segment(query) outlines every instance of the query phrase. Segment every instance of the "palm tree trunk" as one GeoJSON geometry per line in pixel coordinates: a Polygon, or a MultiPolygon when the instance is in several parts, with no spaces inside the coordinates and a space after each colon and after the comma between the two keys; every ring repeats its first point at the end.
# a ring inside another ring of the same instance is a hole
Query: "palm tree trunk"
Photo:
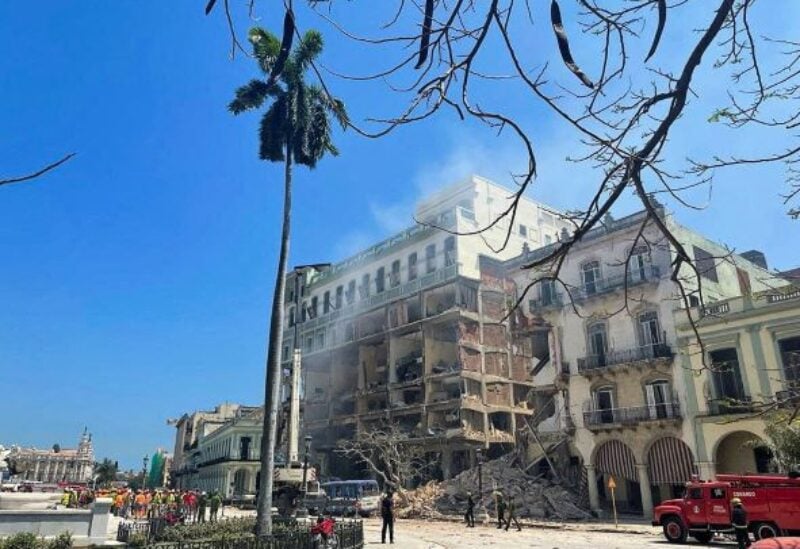
{"type": "Polygon", "coordinates": [[[281,372],[280,353],[284,320],[283,310],[285,291],[286,267],[290,241],[291,204],[292,158],[291,136],[287,140],[285,168],[283,218],[280,251],[273,298],[270,323],[265,391],[264,418],[262,429],[261,454],[261,468],[259,492],[257,507],[256,535],[262,537],[272,533],[272,518],[271,514],[277,426],[281,372]]]}

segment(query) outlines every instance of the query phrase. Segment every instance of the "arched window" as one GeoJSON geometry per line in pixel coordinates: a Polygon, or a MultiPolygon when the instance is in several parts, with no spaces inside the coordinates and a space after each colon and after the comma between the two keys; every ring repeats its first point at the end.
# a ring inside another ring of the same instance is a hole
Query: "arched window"
{"type": "Polygon", "coordinates": [[[615,391],[612,385],[599,386],[593,391],[592,396],[593,412],[592,423],[615,423],[615,391]]]}

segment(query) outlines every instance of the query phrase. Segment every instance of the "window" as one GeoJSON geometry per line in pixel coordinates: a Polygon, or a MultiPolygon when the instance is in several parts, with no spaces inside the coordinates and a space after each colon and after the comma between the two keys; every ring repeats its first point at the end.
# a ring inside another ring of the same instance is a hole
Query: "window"
{"type": "Polygon", "coordinates": [[[698,500],[702,500],[703,499],[702,488],[691,488],[688,492],[688,499],[698,500]]]}
{"type": "Polygon", "coordinates": [[[313,346],[314,340],[313,336],[308,336],[305,341],[305,346],[304,350],[307,352],[311,352],[313,350],[313,346]]]}
{"type": "Polygon", "coordinates": [[[325,333],[326,332],[322,331],[317,333],[317,349],[323,349],[325,346],[325,333]]]}
{"type": "Polygon", "coordinates": [[[587,263],[582,266],[582,279],[584,290],[587,295],[593,295],[597,293],[599,289],[601,274],[599,261],[593,261],[587,263]]]}
{"type": "Polygon", "coordinates": [[[426,247],[426,273],[433,273],[436,269],[436,249],[435,244],[431,244],[426,247]]]}
{"type": "Polygon", "coordinates": [[[672,404],[669,381],[664,380],[660,380],[649,383],[645,386],[646,398],[650,419],[659,419],[670,418],[675,416],[672,404]]]}
{"type": "Polygon", "coordinates": [[[356,285],[356,280],[351,280],[348,284],[346,295],[346,300],[347,304],[351,304],[355,301],[356,285]]]}
{"type": "Polygon", "coordinates": [[[446,238],[444,245],[445,245],[445,267],[447,267],[456,264],[456,245],[454,236],[450,236],[446,238]]]}
{"type": "Polygon", "coordinates": [[[545,245],[548,245],[552,243],[552,239],[551,235],[547,234],[545,235],[544,236],[544,241],[545,245]]]}
{"type": "Polygon", "coordinates": [[[250,459],[251,437],[242,437],[240,440],[240,459],[246,461],[250,459]]]}
{"type": "Polygon", "coordinates": [[[720,487],[715,487],[711,489],[711,499],[727,499],[726,495],[726,491],[724,488],[720,487]]]}
{"type": "Polygon", "coordinates": [[[408,280],[411,281],[417,279],[417,253],[415,252],[410,254],[408,258],[408,280]]]}
{"type": "Polygon", "coordinates": [[[335,309],[340,309],[343,305],[343,286],[339,285],[341,286],[337,286],[335,296],[335,309]]]}
{"type": "Polygon", "coordinates": [[[596,389],[593,394],[594,413],[595,417],[594,419],[596,423],[614,423],[614,394],[613,387],[607,386],[596,389]]]}
{"type": "Polygon", "coordinates": [[[521,224],[520,224],[518,228],[519,232],[519,235],[526,238],[528,235],[528,231],[526,226],[521,224]]]}
{"type": "Polygon", "coordinates": [[[390,283],[390,287],[394,288],[400,285],[400,270],[401,266],[399,260],[393,261],[391,266],[390,283]]]}
{"type": "Polygon", "coordinates": [[[316,318],[318,314],[318,296],[313,296],[311,300],[310,314],[310,318],[316,318]]]}
{"type": "Polygon", "coordinates": [[[702,277],[706,278],[714,282],[718,282],[718,277],[714,257],[708,252],[696,246],[693,247],[696,267],[702,277]]]}
{"type": "Polygon", "coordinates": [[[324,292],[323,303],[323,314],[328,314],[330,311],[331,306],[330,291],[326,291],[324,292]]]}
{"type": "Polygon", "coordinates": [[[592,358],[596,363],[597,367],[601,367],[605,366],[606,360],[606,355],[608,350],[606,325],[602,322],[597,322],[587,326],[587,332],[589,343],[589,351],[592,358]]]}
{"type": "Polygon", "coordinates": [[[746,400],[744,389],[738,362],[738,356],[735,348],[728,348],[712,351],[710,354],[713,384],[717,398],[722,399],[740,401],[746,400]]]}
{"type": "Polygon", "coordinates": [[[796,392],[800,386],[800,337],[792,337],[779,341],[779,347],[783,369],[784,377],[788,385],[787,389],[790,389],[796,392]]]}
{"type": "Polygon", "coordinates": [[[547,279],[541,281],[540,286],[540,298],[542,306],[548,306],[554,304],[556,299],[555,294],[555,288],[553,280],[547,279]]]}
{"type": "Polygon", "coordinates": [[[282,349],[282,353],[281,358],[282,361],[287,361],[288,359],[289,352],[289,348],[288,346],[284,346],[282,349]]]}
{"type": "Polygon", "coordinates": [[[655,311],[648,311],[639,315],[638,320],[638,326],[639,342],[641,346],[653,351],[656,346],[661,345],[663,341],[662,334],[657,312],[655,311]]]}
{"type": "Polygon", "coordinates": [[[382,293],[385,288],[385,267],[381,267],[377,270],[375,279],[376,289],[376,293],[382,293]]]}
{"type": "Polygon", "coordinates": [[[308,303],[305,301],[303,301],[301,307],[301,322],[306,322],[307,318],[307,313],[308,303]]]}
{"type": "Polygon", "coordinates": [[[291,327],[295,325],[295,309],[294,307],[290,307],[289,312],[289,326],[291,327]]]}
{"type": "Polygon", "coordinates": [[[363,274],[361,284],[359,287],[359,293],[362,300],[370,296],[370,274],[363,274]]]}
{"type": "Polygon", "coordinates": [[[635,282],[642,281],[647,279],[647,267],[651,260],[649,250],[647,247],[641,246],[632,250],[630,260],[628,265],[629,269],[629,276],[631,281],[635,282]]]}

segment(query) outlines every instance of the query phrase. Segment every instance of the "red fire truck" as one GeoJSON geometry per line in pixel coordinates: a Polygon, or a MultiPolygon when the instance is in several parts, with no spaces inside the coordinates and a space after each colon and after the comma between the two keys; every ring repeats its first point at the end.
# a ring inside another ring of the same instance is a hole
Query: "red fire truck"
{"type": "Polygon", "coordinates": [[[715,533],[732,533],[730,500],[735,497],[740,498],[747,513],[750,530],[757,540],[800,531],[800,479],[795,474],[788,476],[762,475],[735,475],[719,474],[714,481],[702,481],[695,479],[688,483],[683,499],[664,501],[654,509],[653,526],[663,526],[664,536],[672,543],[685,543],[688,535],[702,543],[708,543],[715,533]]]}

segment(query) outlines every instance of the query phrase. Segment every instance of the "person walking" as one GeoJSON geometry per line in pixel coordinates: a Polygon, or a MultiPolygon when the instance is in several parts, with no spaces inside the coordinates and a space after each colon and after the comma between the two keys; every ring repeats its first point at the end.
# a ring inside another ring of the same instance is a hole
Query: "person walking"
{"type": "Polygon", "coordinates": [[[504,522],[504,518],[506,506],[503,496],[502,492],[497,491],[495,496],[496,498],[497,522],[498,522],[497,529],[502,529],[504,522]]]}
{"type": "Polygon", "coordinates": [[[386,534],[388,528],[390,543],[394,543],[393,535],[394,517],[394,508],[393,493],[389,488],[381,502],[382,531],[381,535],[382,543],[386,544],[386,534]]]}
{"type": "Polygon", "coordinates": [[[210,521],[215,523],[218,519],[218,514],[222,501],[219,492],[216,491],[211,494],[210,500],[210,521]]]}
{"type": "Polygon", "coordinates": [[[738,549],[744,549],[750,547],[751,543],[749,536],[747,513],[741,501],[737,496],[731,500],[732,511],[731,512],[731,523],[733,524],[738,545],[738,549]]]}
{"type": "Polygon", "coordinates": [[[471,492],[467,492],[467,509],[465,515],[465,520],[467,524],[467,527],[475,527],[474,518],[474,511],[475,503],[471,492]]]}
{"type": "Polygon", "coordinates": [[[521,530],[521,526],[518,521],[515,515],[515,505],[513,495],[509,495],[508,498],[506,513],[506,524],[505,529],[507,532],[513,519],[515,525],[520,532],[521,530]]]}

